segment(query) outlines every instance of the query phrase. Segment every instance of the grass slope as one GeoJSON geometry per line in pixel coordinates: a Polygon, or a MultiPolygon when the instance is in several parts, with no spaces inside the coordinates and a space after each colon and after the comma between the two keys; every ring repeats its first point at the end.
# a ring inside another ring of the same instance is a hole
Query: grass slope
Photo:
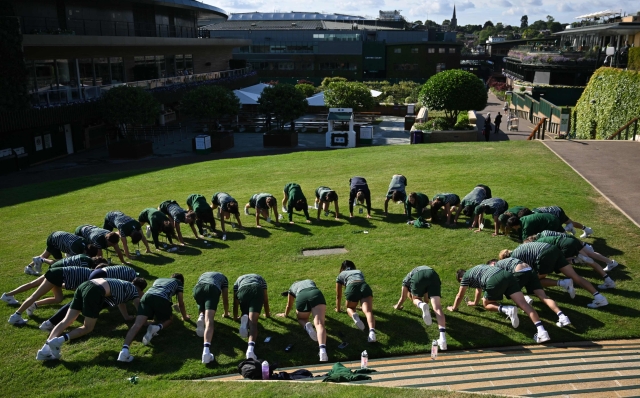
{"type": "MultiPolygon", "coordinates": [[[[495,197],[502,197],[512,205],[561,205],[569,216],[594,228],[592,243],[597,251],[617,259],[622,265],[611,273],[619,288],[606,294],[611,305],[595,311],[585,308],[591,297],[581,288],[573,301],[557,288],[548,290],[574,324],[565,330],[555,327],[556,315],[537,301],[535,305],[554,341],[638,337],[638,297],[639,230],[541,144],[526,142],[500,142],[380,147],[213,161],[168,169],[81,178],[4,190],[0,196],[0,219],[7,228],[0,236],[0,291],[7,291],[34,278],[21,273],[26,263],[44,249],[46,236],[54,230],[72,230],[83,223],[101,224],[106,211],[117,209],[135,217],[145,207],[155,207],[163,200],[174,199],[184,206],[187,195],[197,192],[209,197],[216,191],[228,191],[243,206],[254,192],[271,192],[280,200],[285,182],[298,181],[311,202],[317,185],[327,185],[339,191],[342,212],[348,211],[348,181],[353,174],[366,176],[373,195],[374,218],[370,221],[361,216],[340,221],[327,218],[307,226],[300,215],[294,216],[295,226],[253,228],[253,217],[242,216],[246,231],[230,231],[226,242],[216,239],[211,249],[192,240],[188,228],[182,229],[191,245],[184,254],[154,253],[134,262],[141,275],[150,280],[180,272],[186,277],[185,299],[192,322],[176,321],[146,348],[140,343],[141,333],[130,349],[136,360],[128,365],[115,362],[127,328],[118,311],[102,313],[93,335],[63,345],[63,361],[41,364],[33,358],[47,336],[36,327],[57,309],[57,305],[40,308],[25,328],[2,325],[0,384],[7,396],[34,395],[52,391],[64,391],[70,386],[103,386],[116,395],[118,382],[135,373],[151,379],[191,379],[232,372],[244,355],[247,343],[237,335],[237,322],[217,317],[212,349],[218,363],[207,367],[200,363],[202,340],[195,335],[196,304],[189,294],[199,275],[211,269],[225,273],[232,284],[240,274],[255,272],[263,275],[269,284],[272,313],[282,312],[286,301],[277,294],[301,278],[313,278],[328,299],[328,348],[330,361],[354,360],[366,348],[371,358],[429,351],[431,340],[437,338],[437,326],[425,327],[418,310],[406,302],[404,311],[393,311],[404,275],[415,266],[426,264],[436,268],[443,281],[443,305],[450,305],[459,287],[453,276],[457,268],[474,266],[496,256],[500,249],[517,247],[517,243],[506,237],[491,237],[490,228],[478,234],[469,231],[462,220],[455,230],[435,225],[430,229],[417,229],[406,225],[401,206],[390,203],[391,217],[382,219],[383,200],[391,175],[401,173],[408,177],[408,191],[421,191],[431,196],[439,192],[453,192],[463,196],[479,182],[490,186],[495,197]],[[362,269],[373,289],[379,344],[366,344],[366,334],[357,329],[345,313],[334,313],[335,281],[341,260],[351,259],[362,269]],[[343,246],[350,252],[344,256],[302,257],[301,249],[343,246]],[[336,349],[342,333],[351,344],[344,350],[336,349]],[[367,229],[369,234],[355,233],[367,229]]],[[[502,315],[464,306],[459,313],[447,313],[449,350],[530,343],[536,328],[523,317],[520,327],[514,330],[502,315]]],[[[291,317],[260,320],[257,356],[284,366],[299,366],[317,362],[317,347],[291,317]],[[285,345],[295,343],[294,352],[284,353],[285,345]],[[273,336],[270,344],[261,343],[265,336],[273,336]]],[[[581,266],[578,271],[594,283],[600,283],[595,272],[581,266]]],[[[1,303],[0,314],[6,320],[14,309],[1,303]]]]}

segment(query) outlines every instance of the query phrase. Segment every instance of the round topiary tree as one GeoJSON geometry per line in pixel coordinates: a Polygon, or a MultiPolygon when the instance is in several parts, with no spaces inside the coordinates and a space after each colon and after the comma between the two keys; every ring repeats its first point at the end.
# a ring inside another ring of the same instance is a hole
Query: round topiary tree
{"type": "Polygon", "coordinates": [[[460,70],[447,70],[431,77],[422,87],[418,98],[421,104],[431,110],[439,110],[445,112],[445,118],[451,128],[456,124],[457,117],[460,112],[471,110],[480,110],[486,108],[488,97],[486,89],[482,81],[476,76],[471,73],[460,70]]]}
{"type": "Polygon", "coordinates": [[[202,86],[190,91],[183,96],[181,108],[185,114],[206,122],[209,126],[209,131],[217,130],[212,126],[217,126],[219,119],[228,116],[234,116],[238,114],[240,109],[240,101],[232,91],[227,88],[220,86],[210,85],[212,86],[202,86]]]}
{"type": "Polygon", "coordinates": [[[313,85],[304,83],[299,83],[294,86],[306,96],[304,97],[310,97],[314,95],[315,93],[315,88],[313,85]]]}
{"type": "Polygon", "coordinates": [[[338,81],[329,84],[328,88],[324,93],[325,104],[329,107],[342,108],[352,108],[354,111],[370,109],[375,106],[375,101],[371,94],[370,90],[365,84],[357,82],[347,82],[338,81]]]}
{"type": "Polygon", "coordinates": [[[293,85],[289,84],[279,84],[274,86],[265,88],[258,100],[258,111],[263,114],[269,119],[272,116],[276,118],[278,130],[284,130],[284,123],[290,120],[293,131],[293,121],[298,118],[304,115],[307,110],[308,104],[305,94],[293,85]]]}
{"type": "Polygon", "coordinates": [[[126,137],[126,125],[146,125],[154,123],[155,119],[160,114],[160,105],[153,95],[147,91],[138,87],[119,86],[109,89],[101,98],[101,112],[104,119],[116,125],[119,129],[122,135],[126,137]]]}

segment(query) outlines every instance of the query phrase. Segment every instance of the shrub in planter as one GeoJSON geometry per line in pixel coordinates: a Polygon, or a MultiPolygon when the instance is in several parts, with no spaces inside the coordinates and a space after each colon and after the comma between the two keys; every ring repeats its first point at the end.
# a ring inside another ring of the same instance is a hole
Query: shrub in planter
{"type": "Polygon", "coordinates": [[[452,128],[447,121],[447,119],[442,117],[439,117],[428,120],[426,123],[419,123],[414,125],[416,130],[431,131],[438,131],[449,130],[452,128]]]}

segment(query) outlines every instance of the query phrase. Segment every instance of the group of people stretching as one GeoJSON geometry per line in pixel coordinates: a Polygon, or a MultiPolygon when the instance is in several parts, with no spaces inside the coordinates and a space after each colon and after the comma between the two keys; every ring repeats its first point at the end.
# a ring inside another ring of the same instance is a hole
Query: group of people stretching
{"type": "MultiPolygon", "coordinates": [[[[126,242],[128,237],[134,245],[142,241],[148,254],[151,250],[147,238],[152,238],[156,249],[162,250],[158,235],[163,232],[171,245],[173,236],[184,246],[180,224],[189,224],[195,236],[204,239],[209,225],[212,236],[217,236],[214,209],[220,222],[222,239],[226,239],[225,222],[234,214],[238,228],[242,228],[237,201],[225,192],[213,194],[210,205],[200,194],[188,195],[186,210],[175,201],[164,201],[156,208],[143,209],[136,220],[118,211],[107,212],[102,228],[91,225],[80,225],[73,234],[59,230],[48,236],[45,251],[26,266],[25,273],[40,276],[35,280],[2,295],[1,300],[20,308],[8,318],[11,325],[24,325],[23,312],[30,316],[42,305],[58,303],[63,300],[62,289],[75,291],[73,300],[40,325],[40,329],[50,332],[49,337],[36,356],[39,360],[59,359],[61,344],[92,332],[101,309],[117,306],[126,320],[135,320],[125,338],[118,361],[129,362],[133,360],[129,347],[139,330],[146,326],[147,330],[142,340],[145,345],[172,321],[172,296],[177,298],[177,308],[185,322],[188,318],[183,301],[184,277],[178,273],[156,280],[146,293],[147,282],[137,274],[124,257],[135,258],[126,242]],[[103,259],[103,249],[113,248],[123,265],[111,265],[111,259],[103,259]],[[83,325],[69,332],[64,332],[81,314],[85,317],[83,325]],[[36,291],[21,304],[13,296],[32,289],[36,291]],[[130,300],[138,310],[136,316],[128,315],[126,304],[130,300]],[[49,265],[48,271],[40,277],[43,262],[49,265]],[[38,300],[51,290],[55,296],[38,300]],[[123,251],[118,247],[122,239],[123,251]]],[[[455,273],[460,287],[450,311],[456,311],[464,299],[469,306],[481,303],[487,310],[505,313],[515,328],[519,325],[517,307],[499,303],[506,296],[525,312],[538,329],[533,339],[539,344],[551,339],[532,305],[533,299],[523,294],[522,289],[536,296],[557,314],[559,328],[572,323],[555,302],[544,293],[544,287],[559,286],[575,298],[574,282],[590,292],[594,299],[587,307],[596,308],[608,305],[607,299],[590,283],[576,273],[572,264],[587,263],[604,279],[598,290],[615,288],[615,283],[607,274],[619,263],[594,251],[593,247],[574,236],[576,227],[583,230],[581,239],[594,233],[590,228],[570,219],[560,207],[554,206],[531,209],[522,206],[510,207],[504,199],[492,197],[489,186],[478,185],[462,199],[454,193],[439,193],[431,198],[420,192],[406,193],[407,178],[401,175],[393,175],[386,197],[383,214],[388,215],[388,201],[402,203],[409,222],[417,226],[437,221],[442,212],[447,226],[455,226],[461,213],[471,219],[466,223],[477,232],[483,231],[485,213],[494,219],[494,236],[513,233],[524,242],[515,249],[501,251],[495,260],[455,273]],[[468,300],[465,294],[469,287],[476,288],[474,299],[468,300]],[[547,277],[552,273],[562,273],[567,279],[556,280],[547,277]],[[418,219],[411,219],[414,208],[418,219]],[[603,269],[596,261],[606,263],[603,269]]],[[[240,321],[239,335],[248,339],[247,358],[256,358],[257,323],[264,306],[264,317],[270,317],[267,283],[261,275],[248,274],[238,277],[233,286],[233,318],[240,321]]],[[[275,316],[287,317],[295,306],[297,320],[313,340],[319,342],[319,361],[327,361],[325,318],[327,301],[312,279],[294,282],[282,295],[288,298],[285,310],[275,316]]],[[[441,281],[437,272],[429,266],[419,266],[408,273],[401,283],[401,295],[394,308],[401,311],[407,298],[421,311],[425,324],[432,325],[429,302],[436,316],[439,332],[438,344],[441,350],[447,350],[445,317],[441,305],[441,281]]],[[[358,314],[356,307],[360,304],[368,326],[367,342],[377,342],[373,309],[373,293],[363,274],[352,261],[344,260],[336,280],[336,311],[341,312],[344,293],[346,311],[360,331],[366,329],[358,314]]],[[[204,272],[193,289],[193,296],[198,306],[197,335],[204,338],[202,363],[210,363],[214,358],[210,349],[213,336],[213,321],[221,296],[224,310],[223,317],[229,317],[228,278],[220,272],[204,272]]],[[[266,193],[252,195],[245,207],[245,214],[255,208],[256,227],[260,227],[260,219],[279,224],[278,203],[274,196],[266,193]]],[[[298,183],[285,185],[282,209],[292,224],[294,210],[303,211],[307,223],[311,222],[306,199],[298,183]]],[[[366,203],[366,217],[371,218],[371,194],[364,177],[352,177],[350,182],[349,215],[353,217],[354,205],[366,203]]],[[[330,203],[334,202],[336,220],[340,217],[337,193],[327,186],[316,188],[315,208],[319,219],[322,211],[328,216],[330,203]]]]}

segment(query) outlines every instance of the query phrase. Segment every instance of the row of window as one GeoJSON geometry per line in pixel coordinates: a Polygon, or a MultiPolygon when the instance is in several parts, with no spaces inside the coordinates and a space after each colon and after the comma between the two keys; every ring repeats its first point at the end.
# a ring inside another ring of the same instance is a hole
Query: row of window
{"type": "MultiPolygon", "coordinates": [[[[315,70],[314,62],[288,62],[284,61],[278,62],[258,61],[254,61],[249,64],[255,70],[315,70]]],[[[358,69],[358,65],[356,63],[342,62],[324,62],[318,64],[318,70],[347,70],[354,71],[358,69]]]]}
{"type": "Polygon", "coordinates": [[[330,41],[359,41],[361,36],[360,34],[313,34],[313,38],[317,40],[330,41]]]}
{"type": "MultiPolygon", "coordinates": [[[[398,63],[393,65],[393,69],[397,71],[404,71],[419,70],[419,65],[417,64],[402,63],[398,63]]],[[[444,63],[440,63],[436,64],[436,73],[442,72],[442,71],[446,70],[446,64],[444,63]]]]}
{"type": "MultiPolygon", "coordinates": [[[[438,53],[443,54],[447,52],[447,48],[440,47],[439,49],[438,47],[438,53]]],[[[451,54],[455,54],[456,52],[456,48],[448,48],[448,53],[451,54]]],[[[402,53],[402,48],[394,48],[394,53],[398,54],[402,53]]],[[[429,54],[430,53],[435,53],[436,48],[431,47],[427,49],[429,54]]],[[[415,54],[419,52],[419,48],[411,48],[411,53],[415,54]]]]}
{"type": "Polygon", "coordinates": [[[317,53],[318,46],[311,42],[288,42],[286,43],[276,42],[266,43],[255,44],[251,46],[239,47],[239,53],[317,53]]]}

